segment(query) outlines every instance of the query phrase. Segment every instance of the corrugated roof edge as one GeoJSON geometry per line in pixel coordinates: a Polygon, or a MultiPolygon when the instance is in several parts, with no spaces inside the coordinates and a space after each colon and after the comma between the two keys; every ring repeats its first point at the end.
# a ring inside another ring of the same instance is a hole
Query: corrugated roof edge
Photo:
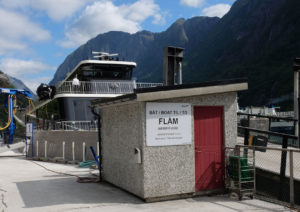
{"type": "Polygon", "coordinates": [[[213,86],[224,85],[242,83],[247,83],[249,79],[245,78],[239,78],[237,79],[222,80],[216,81],[211,81],[196,83],[185,84],[170,86],[165,86],[153,87],[136,89],[135,92],[136,93],[138,94],[139,93],[156,92],[161,91],[174,90],[190,88],[204,87],[213,86]]]}
{"type": "Polygon", "coordinates": [[[134,93],[121,96],[109,99],[101,99],[103,100],[97,99],[92,101],[92,107],[93,107],[99,104],[103,104],[107,105],[116,103],[121,102],[126,102],[131,100],[135,100],[137,98],[137,94],[166,91],[175,90],[203,87],[217,86],[224,85],[237,84],[244,83],[248,83],[248,79],[246,78],[240,78],[236,79],[223,80],[215,81],[210,81],[197,83],[185,84],[170,86],[165,86],[153,87],[136,89],[135,88],[134,93]]]}

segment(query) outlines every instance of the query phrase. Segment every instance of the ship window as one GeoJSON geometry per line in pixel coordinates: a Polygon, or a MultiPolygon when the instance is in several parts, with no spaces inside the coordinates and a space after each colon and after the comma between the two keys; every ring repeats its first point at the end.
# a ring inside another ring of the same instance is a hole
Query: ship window
{"type": "Polygon", "coordinates": [[[131,80],[132,73],[133,67],[129,66],[111,65],[95,65],[91,66],[86,66],[80,69],[81,71],[81,75],[80,73],[79,77],[81,81],[100,80],[106,79],[107,80],[131,80]]]}
{"type": "Polygon", "coordinates": [[[93,71],[84,71],[83,74],[83,76],[89,77],[93,77],[94,75],[93,71]]]}

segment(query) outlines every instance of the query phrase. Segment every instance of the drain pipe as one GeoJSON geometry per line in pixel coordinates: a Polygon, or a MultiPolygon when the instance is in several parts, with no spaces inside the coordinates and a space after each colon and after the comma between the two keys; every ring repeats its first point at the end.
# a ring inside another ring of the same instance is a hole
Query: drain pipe
{"type": "Polygon", "coordinates": [[[299,81],[300,81],[299,77],[300,67],[300,57],[296,58],[295,58],[293,66],[294,76],[294,113],[295,119],[299,119],[297,120],[297,124],[295,127],[295,135],[298,136],[298,148],[300,148],[300,122],[300,96],[299,94],[300,90],[300,86],[299,81]]]}
{"type": "Polygon", "coordinates": [[[103,179],[102,172],[103,174],[102,167],[102,148],[101,131],[101,116],[100,114],[96,112],[94,107],[90,107],[92,113],[96,116],[97,116],[98,124],[98,140],[99,146],[98,144],[99,152],[99,177],[100,183],[103,179]]]}

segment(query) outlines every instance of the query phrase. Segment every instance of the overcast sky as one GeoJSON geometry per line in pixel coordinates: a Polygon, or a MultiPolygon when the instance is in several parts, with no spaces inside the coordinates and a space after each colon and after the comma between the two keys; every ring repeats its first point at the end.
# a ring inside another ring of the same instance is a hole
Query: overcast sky
{"type": "Polygon", "coordinates": [[[142,30],[147,30],[155,32],[160,32],[166,30],[173,22],[182,17],[186,19],[196,16],[216,16],[221,17],[228,12],[232,4],[236,0],[0,0],[0,70],[23,81],[28,87],[35,91],[37,86],[42,82],[47,83],[51,80],[58,66],[64,61],[65,57],[85,42],[99,34],[114,30],[132,33],[142,30]]]}

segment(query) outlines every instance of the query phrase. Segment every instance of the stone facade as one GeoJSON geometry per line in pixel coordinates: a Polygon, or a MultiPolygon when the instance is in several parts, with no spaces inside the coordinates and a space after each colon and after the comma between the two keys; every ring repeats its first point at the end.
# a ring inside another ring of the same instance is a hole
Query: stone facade
{"type": "Polygon", "coordinates": [[[102,152],[103,158],[103,171],[105,180],[126,190],[140,197],[144,197],[143,178],[144,175],[143,164],[135,163],[135,148],[142,149],[144,143],[142,111],[144,107],[144,103],[138,103],[122,106],[114,106],[102,109],[101,114],[102,118],[101,119],[102,152]]]}
{"type": "MultiPolygon", "coordinates": [[[[112,105],[102,108],[102,126],[101,130],[103,146],[103,159],[104,179],[109,182],[118,186],[144,199],[161,198],[177,195],[191,194],[195,192],[195,175],[194,142],[193,138],[191,144],[187,145],[152,147],[146,146],[146,102],[130,102],[125,105],[112,105]],[[136,163],[135,154],[135,148],[141,149],[142,163],[136,163]]],[[[237,105],[237,99],[236,92],[215,94],[172,99],[165,100],[160,102],[189,103],[193,106],[224,106],[224,128],[225,146],[234,147],[237,141],[237,117],[236,113],[237,105]]],[[[194,137],[193,132],[193,122],[192,125],[192,138],[194,137]]]]}

